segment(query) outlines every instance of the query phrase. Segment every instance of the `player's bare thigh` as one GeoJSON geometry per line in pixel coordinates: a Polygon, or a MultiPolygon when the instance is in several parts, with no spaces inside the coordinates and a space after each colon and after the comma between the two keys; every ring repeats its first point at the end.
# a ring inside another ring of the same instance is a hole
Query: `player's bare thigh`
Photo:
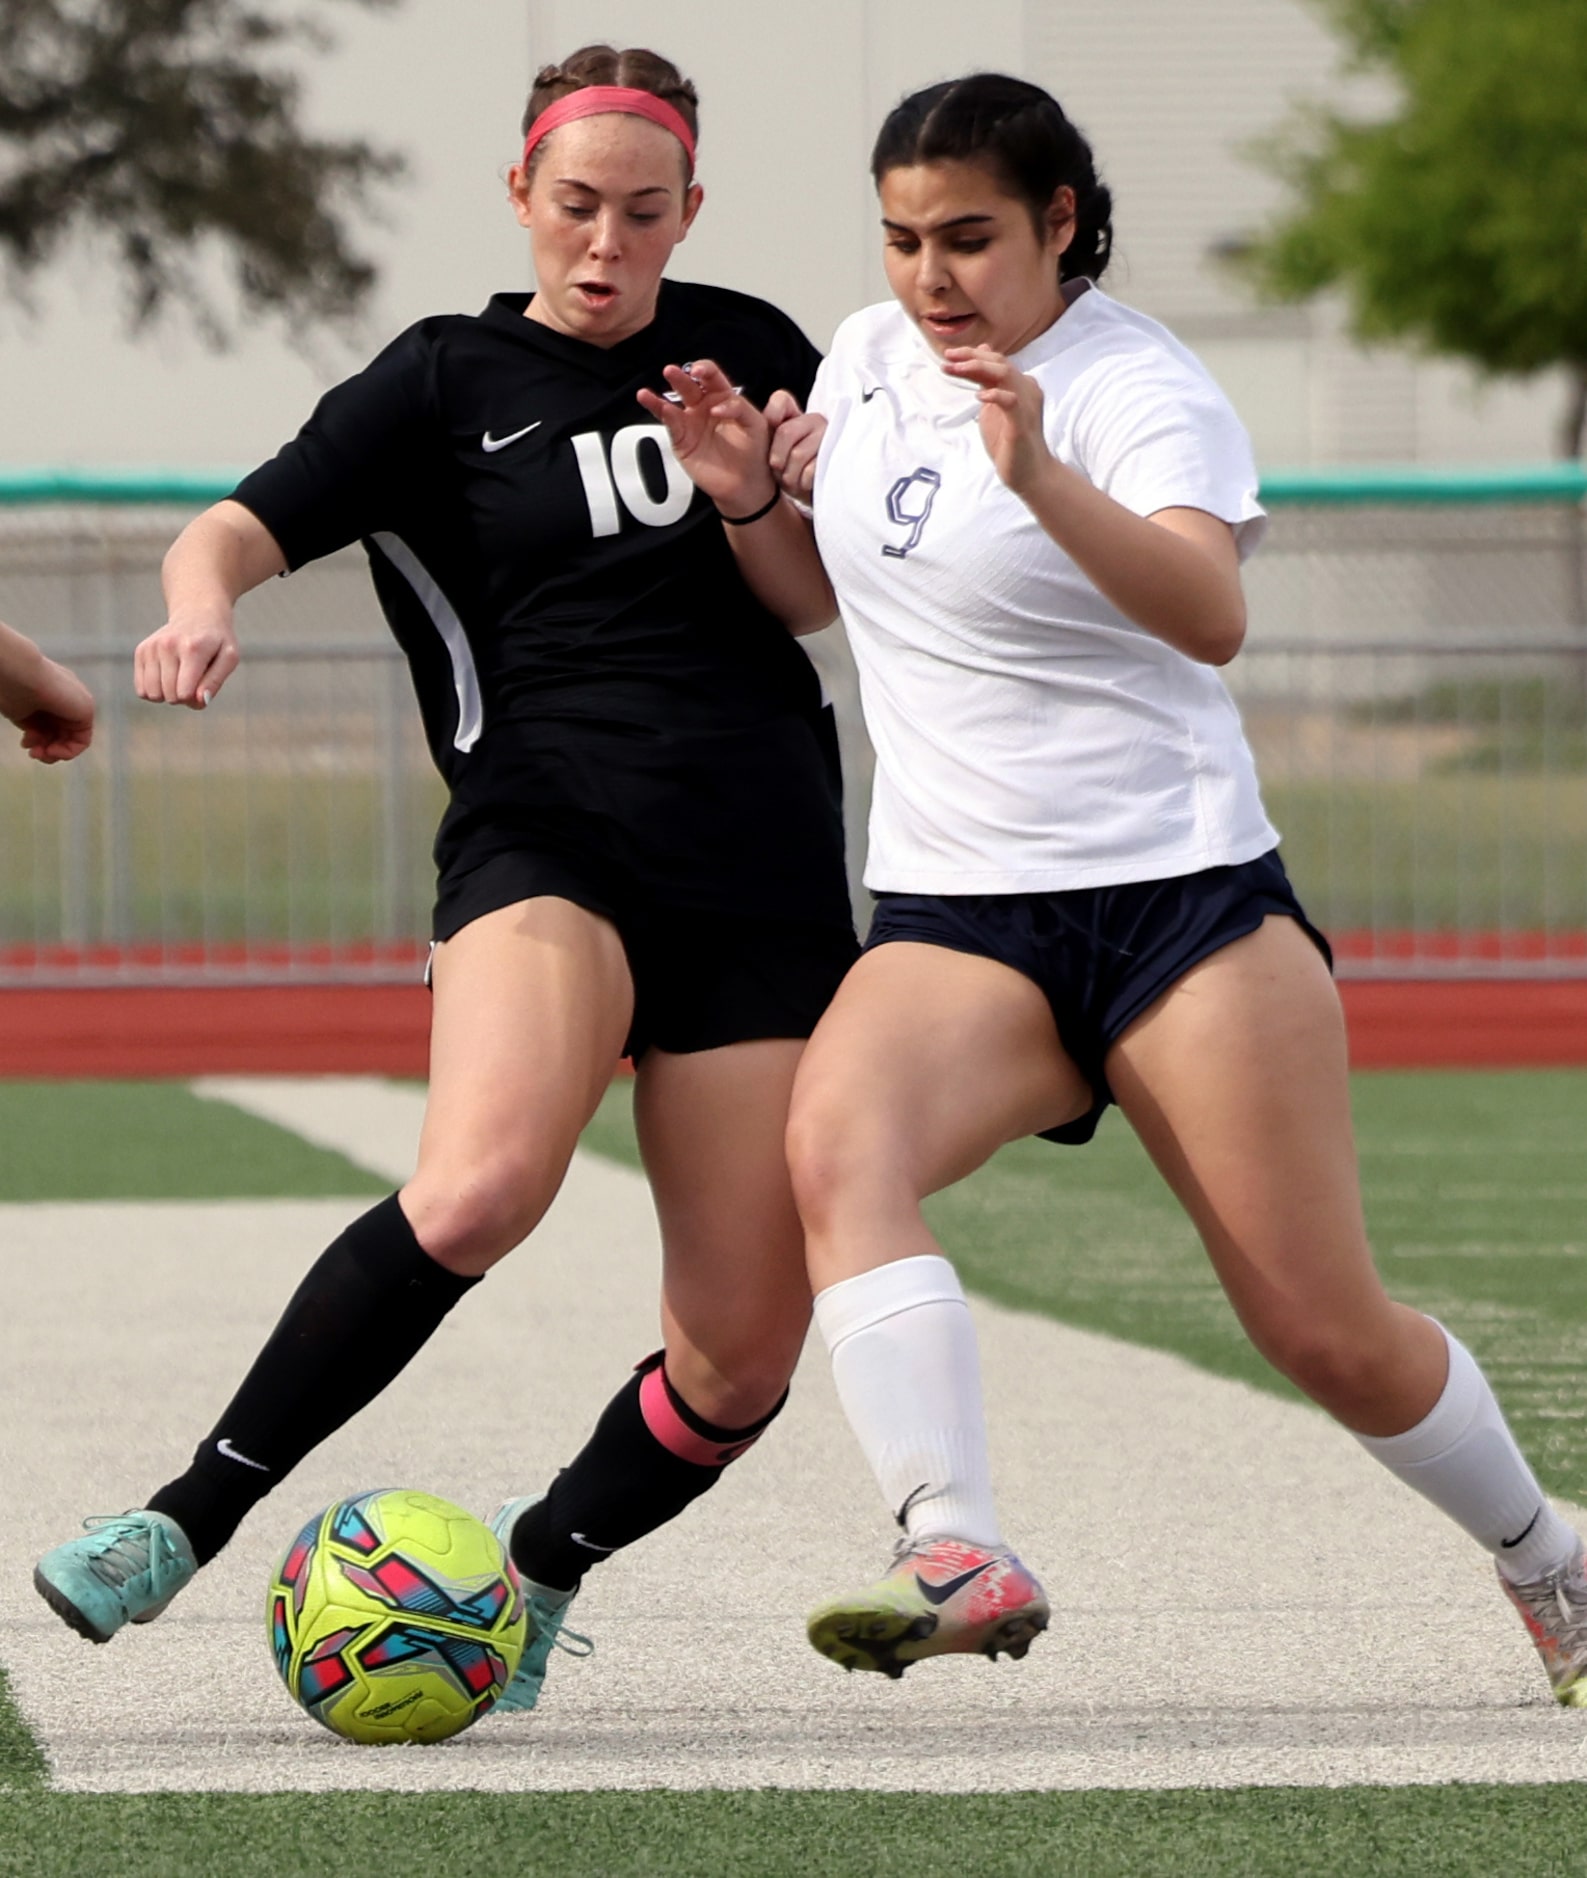
{"type": "Polygon", "coordinates": [[[476,919],[435,950],[429,1088],[416,1173],[401,1193],[402,1205],[421,1243],[442,1263],[462,1272],[485,1270],[530,1231],[555,1195],[580,1134],[610,1080],[631,1021],[634,994],[622,941],[610,922],[564,899],[546,896],[515,903],[476,919]]]}
{"type": "MultiPolygon", "coordinates": [[[[849,974],[810,1042],[796,1080],[788,1143],[796,1196],[807,1229],[815,1239],[844,1234],[846,1218],[862,1236],[877,1236],[866,1264],[909,1252],[883,1252],[890,1221],[917,1210],[919,1199],[973,1172],[1004,1142],[1069,1121],[1089,1109],[1093,1093],[1060,1044],[1048,1000],[1031,979],[999,962],[923,943],[899,940],[868,951],[849,974]]],[[[812,1273],[818,1284],[835,1281],[813,1257],[812,1273]]]]}

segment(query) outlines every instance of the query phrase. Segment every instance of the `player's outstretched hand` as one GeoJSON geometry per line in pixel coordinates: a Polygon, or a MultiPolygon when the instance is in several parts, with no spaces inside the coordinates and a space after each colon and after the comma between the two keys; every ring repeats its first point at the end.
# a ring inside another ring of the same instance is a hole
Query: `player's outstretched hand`
{"type": "Polygon", "coordinates": [[[0,712],[22,731],[21,746],[31,759],[50,764],[70,760],[83,753],[91,743],[95,711],[94,701],[87,687],[72,671],[48,658],[25,636],[0,625],[0,712]]]}
{"type": "Polygon", "coordinates": [[[768,467],[769,428],[765,417],[712,361],[698,361],[684,367],[668,366],[663,373],[674,398],[646,389],[636,394],[643,407],[666,426],[674,454],[693,480],[726,516],[750,515],[778,493],[768,467]]]}
{"type": "Polygon", "coordinates": [[[980,426],[983,440],[1001,480],[1016,494],[1027,495],[1053,460],[1046,442],[1043,424],[1044,399],[1040,384],[1014,367],[1006,357],[985,345],[948,348],[944,355],[944,372],[977,385],[981,405],[980,426]]]}
{"type": "Polygon", "coordinates": [[[812,498],[818,452],[827,427],[825,416],[803,410],[790,392],[778,389],[768,401],[764,413],[771,430],[769,465],[783,492],[798,501],[808,504],[812,498]]]}
{"type": "Polygon", "coordinates": [[[197,622],[173,619],[139,644],[134,655],[135,689],[141,699],[203,709],[214,699],[240,661],[238,642],[230,618],[216,617],[197,622]]]}

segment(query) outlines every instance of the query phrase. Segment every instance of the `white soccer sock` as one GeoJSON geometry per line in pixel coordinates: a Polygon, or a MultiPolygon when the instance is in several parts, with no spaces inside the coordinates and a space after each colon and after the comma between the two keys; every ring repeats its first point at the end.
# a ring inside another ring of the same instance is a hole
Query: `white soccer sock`
{"type": "Polygon", "coordinates": [[[1469,1351],[1445,1329],[1449,1350],[1449,1370],[1445,1388],[1429,1414],[1409,1430],[1391,1437],[1356,1436],[1364,1448],[1403,1481],[1444,1511],[1494,1556],[1500,1570],[1511,1583],[1534,1580],[1572,1559],[1578,1535],[1554,1512],[1514,1440],[1489,1385],[1469,1351]]]}
{"type": "Polygon", "coordinates": [[[830,1286],[815,1297],[814,1315],[830,1353],[838,1396],[890,1509],[902,1519],[911,1540],[949,1536],[992,1548],[1003,1545],[992,1500],[976,1337],[963,1291],[949,1260],[930,1255],[900,1259],[830,1286]]]}

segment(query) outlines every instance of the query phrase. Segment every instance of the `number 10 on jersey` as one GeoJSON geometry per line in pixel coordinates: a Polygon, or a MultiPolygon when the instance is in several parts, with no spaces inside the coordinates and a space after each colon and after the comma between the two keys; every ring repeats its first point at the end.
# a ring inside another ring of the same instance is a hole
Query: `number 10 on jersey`
{"type": "Polygon", "coordinates": [[[585,494],[594,538],[609,537],[621,533],[623,508],[642,525],[661,528],[683,519],[696,493],[691,479],[673,455],[664,425],[638,424],[619,430],[612,439],[609,456],[603,437],[597,432],[578,433],[571,438],[585,494]],[[666,488],[660,499],[654,495],[641,463],[641,452],[647,444],[653,447],[666,488]]]}

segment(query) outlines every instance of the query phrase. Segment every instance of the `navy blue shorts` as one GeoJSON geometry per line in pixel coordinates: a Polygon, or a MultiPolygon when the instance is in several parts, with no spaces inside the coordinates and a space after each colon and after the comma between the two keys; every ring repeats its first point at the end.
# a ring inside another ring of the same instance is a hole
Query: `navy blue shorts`
{"type": "Polygon", "coordinates": [[[864,948],[900,941],[924,943],[1004,963],[1032,980],[1048,999],[1062,1046],[1090,1084],[1096,1100],[1087,1114],[1042,1134],[1049,1140],[1076,1145],[1090,1140],[1113,1097],[1104,1070],[1106,1055],[1128,1025],[1203,958],[1256,930],[1270,913],[1291,917],[1302,927],[1332,968],[1331,948],[1302,910],[1275,850],[1255,860],[1180,877],[1097,888],[1021,894],[947,896],[882,893],[864,948]]]}

